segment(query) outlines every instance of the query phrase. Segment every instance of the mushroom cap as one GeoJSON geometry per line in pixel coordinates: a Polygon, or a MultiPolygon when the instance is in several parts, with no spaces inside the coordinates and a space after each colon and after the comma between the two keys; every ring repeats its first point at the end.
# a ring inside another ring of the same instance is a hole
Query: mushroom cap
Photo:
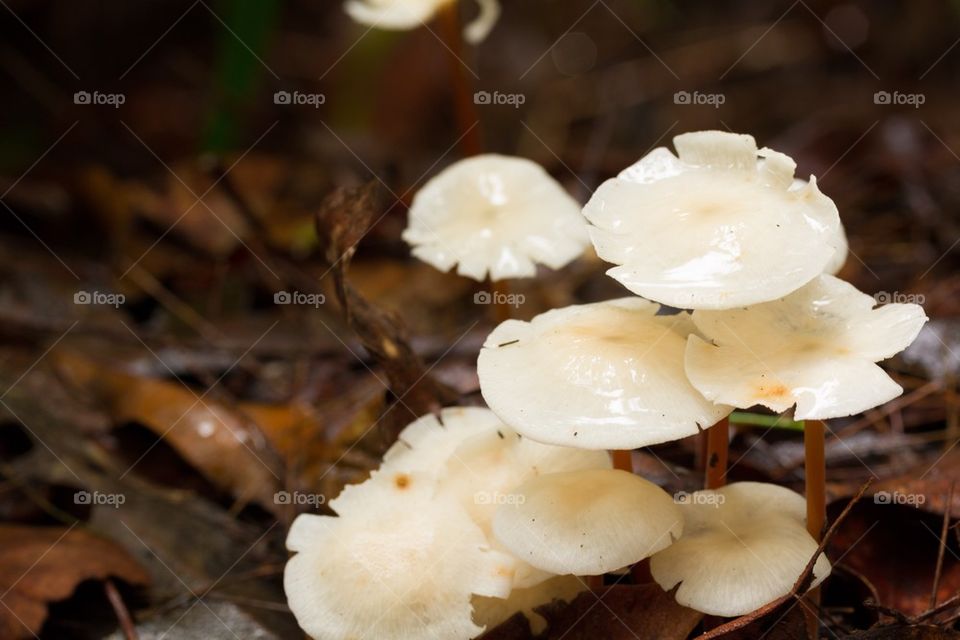
{"type": "Polygon", "coordinates": [[[453,164],[428,181],[415,197],[409,211],[409,224],[402,237],[413,247],[412,254],[441,271],[448,271],[456,264],[458,274],[481,281],[488,276],[492,280],[535,276],[537,262],[558,270],[583,253],[589,242],[586,225],[577,202],[539,165],[524,158],[487,154],[464,159],[453,164]]]}
{"type": "MultiPolygon", "coordinates": [[[[439,486],[442,493],[454,499],[488,538],[493,549],[499,547],[492,536],[492,518],[497,505],[511,500],[513,488],[538,474],[580,469],[609,469],[612,465],[607,451],[587,451],[538,443],[523,437],[504,425],[490,409],[473,407],[443,408],[438,417],[427,415],[413,422],[401,432],[399,441],[388,452],[380,469],[372,473],[370,479],[362,483],[348,486],[329,505],[338,515],[347,516],[368,511],[371,503],[403,501],[411,494],[430,486],[439,486]]],[[[515,566],[513,584],[517,588],[529,587],[547,580],[552,575],[518,561],[515,566]]]]}
{"type": "MultiPolygon", "coordinates": [[[[739,482],[714,490],[697,491],[679,504],[684,520],[683,534],[678,541],[651,557],[650,568],[654,580],[667,592],[679,584],[676,596],[677,603],[707,614],[728,617],[746,614],[788,593],[819,546],[805,529],[805,502],[803,497],[783,487],[767,483],[739,482]]],[[[814,587],[830,574],[830,564],[822,553],[814,566],[814,587]]]]}
{"type": "MultiPolygon", "coordinates": [[[[590,469],[611,469],[612,464],[609,454],[602,450],[584,450],[539,443],[523,437],[500,423],[498,429],[474,436],[463,443],[449,459],[443,481],[444,490],[454,495],[467,511],[473,520],[488,536],[493,548],[506,551],[493,536],[493,519],[498,506],[512,504],[517,500],[516,488],[532,478],[545,474],[590,469]]],[[[514,583],[515,588],[525,588],[537,585],[554,575],[520,560],[515,568],[514,583]]]]}
{"type": "Polygon", "coordinates": [[[796,164],[788,156],[768,149],[758,150],[752,136],[716,131],[685,133],[673,139],[679,158],[661,146],[599,187],[582,212],[593,225],[589,232],[599,257],[618,265],[607,273],[638,295],[675,307],[691,309],[723,309],[769,301],[792,292],[825,270],[835,252],[839,215],[833,202],[820,192],[813,177],[803,188],[791,189],[796,164]]]}
{"type": "Polygon", "coordinates": [[[478,596],[473,597],[474,614],[473,618],[476,623],[490,630],[508,619],[517,612],[523,613],[530,623],[531,631],[538,636],[547,627],[547,620],[534,610],[538,607],[559,600],[570,602],[580,593],[588,589],[588,585],[579,577],[571,575],[553,576],[553,577],[537,585],[526,588],[515,588],[507,599],[478,596]]]}
{"type": "Polygon", "coordinates": [[[636,475],[620,470],[587,470],[541,475],[514,489],[520,499],[513,504],[501,505],[496,512],[493,525],[496,538],[518,558],[546,571],[558,574],[597,575],[629,565],[669,546],[683,531],[683,516],[671,497],[656,485],[636,475]]]}
{"type": "Polygon", "coordinates": [[[712,345],[693,334],[687,344],[685,366],[690,382],[710,400],[745,408],[759,403],[781,413],[796,403],[796,420],[835,418],[859,413],[897,397],[903,390],[875,362],[891,357],[913,341],[928,318],[918,304],[890,304],[874,309],[875,299],[835,276],[823,275],[782,299],[734,311],[695,311],[691,317],[701,333],[713,341],[712,345]]]}
{"type": "Polygon", "coordinates": [[[472,638],[484,630],[472,621],[472,595],[506,598],[511,588],[513,558],[489,549],[485,536],[456,502],[432,491],[425,483],[412,488],[406,499],[368,500],[367,509],[352,512],[349,517],[302,515],[295,520],[288,535],[287,548],[296,553],[285,566],[284,585],[290,607],[302,629],[315,638],[371,637],[389,639],[404,639],[414,637],[472,638]]]}
{"type": "Polygon", "coordinates": [[[442,6],[449,4],[457,0],[348,0],[344,5],[345,12],[357,22],[379,28],[394,30],[406,30],[418,27],[431,19],[442,6]]]}
{"type": "MultiPolygon", "coordinates": [[[[828,262],[823,272],[832,275],[837,275],[845,264],[849,253],[849,246],[844,226],[841,221],[836,231],[836,234],[830,244],[836,248],[835,252],[828,262]]],[[[792,191],[800,191],[808,187],[808,181],[801,179],[794,179],[790,189],[792,191]]]]}
{"type": "MultiPolygon", "coordinates": [[[[384,29],[403,30],[413,29],[432,19],[439,9],[456,0],[347,0],[344,6],[345,11],[357,22],[384,29]]],[[[465,39],[472,44],[482,42],[493,27],[500,15],[500,8],[498,0],[477,0],[481,12],[464,30],[465,39]]]]}
{"type": "Polygon", "coordinates": [[[656,315],[660,305],[633,297],[551,310],[526,322],[511,319],[499,325],[487,338],[478,358],[478,373],[484,399],[503,421],[527,437],[542,442],[587,449],[629,449],[679,439],[711,426],[732,410],[709,402],[689,384],[683,366],[683,353],[688,335],[695,330],[688,314],[656,315]]]}

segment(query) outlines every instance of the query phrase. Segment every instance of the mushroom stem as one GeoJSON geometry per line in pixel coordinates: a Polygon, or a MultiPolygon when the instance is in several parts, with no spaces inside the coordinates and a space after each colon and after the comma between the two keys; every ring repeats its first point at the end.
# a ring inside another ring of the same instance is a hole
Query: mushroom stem
{"type": "Polygon", "coordinates": [[[805,481],[807,512],[807,530],[815,540],[820,541],[826,518],[825,493],[826,488],[825,469],[825,423],[818,420],[806,421],[804,432],[805,464],[805,481]]]}
{"type": "Polygon", "coordinates": [[[728,462],[729,428],[729,418],[724,418],[706,430],[707,448],[706,461],[705,485],[707,489],[714,489],[725,486],[728,462]]]}
{"type": "Polygon", "coordinates": [[[452,79],[455,116],[460,137],[459,142],[465,156],[474,156],[483,152],[483,147],[479,116],[474,101],[471,79],[467,76],[468,68],[464,60],[464,47],[458,2],[450,2],[439,11],[438,19],[442,39],[449,52],[450,70],[452,79]]]}
{"type": "Polygon", "coordinates": [[[611,455],[614,468],[618,470],[622,470],[633,474],[632,455],[632,450],[611,450],[611,455]]]}

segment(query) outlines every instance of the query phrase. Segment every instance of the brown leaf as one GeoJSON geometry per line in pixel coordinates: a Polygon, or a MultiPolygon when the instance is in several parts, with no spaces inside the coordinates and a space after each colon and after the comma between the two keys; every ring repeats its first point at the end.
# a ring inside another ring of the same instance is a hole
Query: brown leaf
{"type": "Polygon", "coordinates": [[[142,377],[114,370],[100,363],[71,352],[61,351],[56,356],[59,371],[72,383],[103,404],[116,423],[135,422],[144,425],[173,447],[180,455],[214,483],[228,490],[242,502],[254,500],[270,508],[283,476],[282,463],[273,448],[250,417],[239,410],[190,390],[180,383],[142,377]]]}
{"type": "Polygon", "coordinates": [[[68,598],[80,582],[92,579],[104,580],[108,577],[115,577],[137,585],[145,585],[150,581],[146,571],[122,548],[107,540],[95,536],[79,528],[48,528],[1,524],[0,529],[0,592],[4,593],[0,602],[0,637],[7,639],[30,637],[39,632],[47,615],[47,604],[68,598]]]}
{"type": "Polygon", "coordinates": [[[684,640],[703,618],[702,614],[678,604],[671,593],[665,592],[655,584],[607,586],[582,593],[568,605],[560,604],[547,605],[536,610],[548,619],[547,640],[594,640],[600,638],[608,640],[684,640]]]}
{"type": "Polygon", "coordinates": [[[909,626],[897,625],[889,625],[874,628],[869,630],[857,632],[851,635],[845,636],[845,640],[960,640],[960,633],[949,629],[945,629],[931,625],[913,625],[909,626]]]}

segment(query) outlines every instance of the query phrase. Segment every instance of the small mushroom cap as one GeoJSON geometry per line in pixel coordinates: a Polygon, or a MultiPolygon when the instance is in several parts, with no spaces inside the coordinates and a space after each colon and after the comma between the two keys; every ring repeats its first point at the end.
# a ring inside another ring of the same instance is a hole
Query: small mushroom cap
{"type": "Polygon", "coordinates": [[[532,633],[538,635],[546,629],[547,620],[534,610],[538,607],[559,600],[570,602],[580,593],[588,589],[588,585],[579,577],[571,575],[554,576],[535,586],[527,588],[515,588],[507,599],[494,598],[475,596],[473,600],[474,612],[473,619],[478,625],[485,626],[488,631],[510,618],[514,613],[521,612],[529,620],[532,633]]]}
{"type": "MultiPolygon", "coordinates": [[[[805,526],[805,501],[800,495],[777,485],[742,481],[719,489],[694,492],[679,504],[684,520],[684,533],[676,543],[652,556],[650,566],[652,577],[667,592],[680,584],[676,594],[677,603],[707,614],[726,617],[744,615],[788,593],[817,549],[817,543],[807,532],[805,526]]],[[[830,574],[830,564],[822,553],[814,566],[814,587],[830,574]]]]}
{"type": "Polygon", "coordinates": [[[730,412],[730,408],[708,402],[688,381],[682,363],[687,336],[695,330],[687,313],[657,316],[658,304],[633,297],[552,310],[535,317],[530,323],[511,319],[498,326],[488,337],[478,358],[478,374],[484,399],[503,421],[525,436],[541,442],[588,449],[629,449],[679,439],[711,426],[730,412]]]}
{"type": "Polygon", "coordinates": [[[442,6],[453,3],[457,0],[348,0],[344,5],[344,9],[351,18],[360,23],[383,29],[396,30],[406,30],[418,27],[431,19],[442,6]]]}
{"type": "MultiPolygon", "coordinates": [[[[357,22],[379,28],[395,30],[406,30],[418,27],[431,20],[438,10],[457,0],[347,0],[344,6],[346,12],[357,22]]],[[[476,0],[481,13],[464,30],[465,39],[472,44],[481,43],[495,24],[500,14],[499,0],[476,0]]]]}
{"type": "Polygon", "coordinates": [[[683,531],[683,518],[678,507],[667,493],[654,484],[636,475],[620,470],[589,470],[541,475],[514,490],[521,499],[497,509],[494,519],[494,532],[497,539],[518,558],[546,571],[558,574],[597,575],[629,565],[669,546],[683,531]]]}
{"type": "Polygon", "coordinates": [[[397,440],[385,454],[381,470],[400,471],[439,472],[453,453],[462,443],[479,434],[494,433],[503,426],[502,421],[489,409],[478,407],[449,407],[441,410],[438,415],[428,414],[411,423],[401,431],[397,440]]]}
{"type": "Polygon", "coordinates": [[[682,134],[673,139],[679,158],[665,148],[656,149],[600,187],[582,211],[592,224],[590,235],[599,257],[618,265],[607,272],[636,294],[674,307],[692,309],[723,309],[769,301],[790,293],[824,271],[835,252],[840,217],[833,202],[820,192],[813,177],[805,187],[791,190],[795,164],[788,156],[768,149],[758,150],[752,136],[715,131],[682,134]]]}
{"type": "Polygon", "coordinates": [[[522,158],[488,154],[471,157],[453,164],[426,183],[415,196],[409,212],[409,224],[402,237],[413,247],[413,255],[442,271],[448,271],[456,264],[458,274],[481,281],[488,276],[492,280],[535,276],[537,263],[559,269],[581,255],[589,243],[586,225],[577,202],[536,163],[522,158]]]}
{"type": "Polygon", "coordinates": [[[365,511],[354,512],[348,517],[301,515],[293,522],[287,542],[289,550],[297,552],[287,563],[283,581],[289,604],[301,627],[314,638],[361,638],[405,639],[415,637],[470,639],[484,630],[472,621],[472,595],[506,598],[511,588],[513,558],[489,549],[482,532],[456,503],[425,488],[413,491],[406,500],[370,500],[365,511]]]}
{"type": "Polygon", "coordinates": [[[823,275],[783,299],[742,309],[722,311],[695,311],[691,317],[701,333],[712,340],[713,345],[695,336],[689,337],[685,361],[687,374],[692,384],[711,401],[743,407],[761,404],[781,413],[796,403],[795,419],[824,419],[852,415],[882,404],[901,394],[903,389],[874,363],[890,357],[905,348],[915,339],[927,318],[921,307],[915,304],[890,304],[874,309],[875,299],[835,276],[823,275]]]}

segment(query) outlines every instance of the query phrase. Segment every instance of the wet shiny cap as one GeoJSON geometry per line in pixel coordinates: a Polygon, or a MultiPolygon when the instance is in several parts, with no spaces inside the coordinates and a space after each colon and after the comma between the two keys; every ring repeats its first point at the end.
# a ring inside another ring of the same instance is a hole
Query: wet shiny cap
{"type": "Polygon", "coordinates": [[[794,161],[786,155],[765,148],[758,150],[752,136],[716,131],[687,133],[673,138],[678,155],[660,147],[600,186],[582,212],[591,221],[590,235],[599,257],[616,265],[607,273],[638,295],[673,307],[689,309],[723,309],[765,302],[790,293],[830,267],[843,236],[835,204],[819,190],[815,180],[793,189],[794,161]]]}
{"type": "Polygon", "coordinates": [[[415,196],[409,212],[409,224],[403,235],[415,256],[443,272],[456,266],[458,274],[480,281],[488,277],[495,281],[511,278],[534,277],[537,263],[557,270],[580,256],[589,244],[586,221],[582,217],[579,204],[538,164],[522,158],[489,154],[472,157],[455,163],[430,180],[415,196]]]}
{"type": "Polygon", "coordinates": [[[889,401],[902,393],[902,388],[875,363],[905,349],[919,333],[927,318],[920,305],[895,303],[875,308],[876,300],[835,276],[823,275],[783,299],[746,308],[721,311],[696,310],[691,317],[699,332],[713,343],[691,334],[686,350],[685,369],[692,384],[710,400],[743,408],[759,404],[783,413],[796,403],[795,418],[799,420],[833,418],[856,414],[889,401]]]}
{"type": "Polygon", "coordinates": [[[680,439],[711,426],[732,410],[707,400],[688,381],[682,366],[687,337],[695,329],[688,314],[656,315],[660,305],[638,298],[625,298],[552,310],[527,321],[509,320],[498,326],[487,338],[477,361],[482,394],[490,408],[508,425],[526,437],[542,442],[586,449],[629,449],[680,439]]]}

